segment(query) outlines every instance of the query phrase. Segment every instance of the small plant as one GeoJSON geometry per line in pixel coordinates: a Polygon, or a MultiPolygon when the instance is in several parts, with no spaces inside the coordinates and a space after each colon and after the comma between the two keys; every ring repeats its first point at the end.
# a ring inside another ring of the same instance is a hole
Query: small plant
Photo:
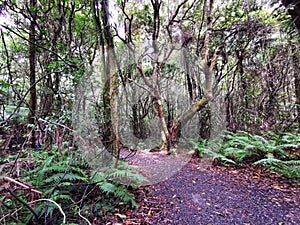
{"type": "Polygon", "coordinates": [[[207,140],[202,140],[204,141],[201,141],[197,143],[193,142],[195,146],[195,149],[198,155],[199,158],[200,156],[200,158],[204,156],[205,152],[205,148],[207,144],[207,140]]]}
{"type": "Polygon", "coordinates": [[[145,177],[134,171],[136,167],[127,165],[124,161],[119,161],[118,166],[109,168],[105,173],[100,171],[94,171],[92,175],[94,183],[96,181],[100,189],[107,194],[112,194],[127,204],[129,204],[136,209],[138,207],[134,199],[134,195],[128,191],[127,187],[138,187],[138,185],[145,181],[147,181],[145,177]]]}

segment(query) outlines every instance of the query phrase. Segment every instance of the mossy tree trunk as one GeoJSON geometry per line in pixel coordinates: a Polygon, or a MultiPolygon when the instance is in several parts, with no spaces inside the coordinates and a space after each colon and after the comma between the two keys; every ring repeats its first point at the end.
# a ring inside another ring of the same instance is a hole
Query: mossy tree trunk
{"type": "Polygon", "coordinates": [[[117,157],[118,160],[119,154],[119,146],[118,123],[119,125],[118,116],[118,85],[119,81],[117,65],[115,55],[114,42],[113,37],[111,33],[112,28],[109,19],[110,15],[109,10],[109,0],[102,0],[101,2],[103,29],[103,36],[104,44],[102,50],[102,56],[104,68],[103,72],[104,86],[102,93],[103,103],[104,109],[104,129],[103,142],[108,151],[117,157]]]}

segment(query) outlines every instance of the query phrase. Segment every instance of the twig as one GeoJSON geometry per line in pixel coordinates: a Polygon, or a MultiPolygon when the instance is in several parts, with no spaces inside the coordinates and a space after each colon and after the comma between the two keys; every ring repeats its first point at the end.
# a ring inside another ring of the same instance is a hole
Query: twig
{"type": "Polygon", "coordinates": [[[29,139],[29,138],[32,133],[33,129],[35,129],[35,126],[34,128],[30,130],[30,132],[27,136],[22,145],[19,152],[18,152],[17,156],[14,161],[14,163],[11,169],[10,170],[9,174],[11,174],[16,165],[21,153],[23,150],[25,145],[29,139]]]}
{"type": "Polygon", "coordinates": [[[14,198],[29,210],[34,216],[38,222],[41,222],[39,218],[39,215],[25,202],[21,199],[12,191],[8,189],[6,189],[14,198]]]}
{"type": "Polygon", "coordinates": [[[79,135],[78,137],[77,133],[78,135],[77,131],[65,125],[51,121],[45,120],[41,118],[39,118],[39,122],[40,121],[47,123],[53,124],[59,126],[60,126],[74,133],[76,137],[77,137],[84,143],[86,143],[86,141],[83,137],[79,135]]]}
{"type": "Polygon", "coordinates": [[[142,85],[141,85],[134,80],[130,78],[127,78],[128,80],[132,82],[139,87],[143,89],[151,94],[152,94],[152,91],[150,90],[146,87],[142,85]]]}
{"type": "Polygon", "coordinates": [[[39,118],[39,122],[40,121],[47,123],[53,124],[59,126],[60,126],[68,130],[76,133],[76,130],[73,129],[65,125],[51,121],[45,120],[41,118],[39,118]]]}
{"type": "Polygon", "coordinates": [[[8,142],[7,140],[4,146],[3,151],[4,152],[9,145],[11,141],[13,135],[9,136],[8,142]]]}
{"type": "Polygon", "coordinates": [[[6,176],[4,177],[3,178],[3,179],[14,183],[20,186],[30,190],[31,191],[39,194],[43,194],[43,193],[37,190],[33,189],[32,189],[28,186],[20,182],[15,180],[12,178],[6,176]]]}
{"type": "Polygon", "coordinates": [[[12,218],[15,222],[19,223],[17,222],[20,222],[13,217],[12,216],[22,209],[24,207],[21,207],[17,209],[13,212],[5,215],[0,219],[0,223],[2,220],[6,220],[4,219],[8,217],[12,217],[12,218]]]}
{"type": "Polygon", "coordinates": [[[22,39],[26,41],[31,44],[35,45],[36,47],[49,52],[56,56],[61,60],[67,65],[72,68],[77,69],[80,67],[74,64],[67,62],[66,59],[65,59],[56,52],[41,45],[34,42],[33,42],[27,38],[18,33],[8,26],[4,25],[0,25],[2,27],[16,35],[22,39]]]}

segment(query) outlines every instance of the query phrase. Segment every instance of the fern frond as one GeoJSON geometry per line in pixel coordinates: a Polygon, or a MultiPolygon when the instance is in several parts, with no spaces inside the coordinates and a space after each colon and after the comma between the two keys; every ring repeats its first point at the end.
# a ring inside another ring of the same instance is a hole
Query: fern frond
{"type": "Polygon", "coordinates": [[[291,178],[300,178],[300,160],[294,160],[284,161],[274,158],[267,158],[258,161],[253,164],[254,165],[258,165],[260,164],[269,169],[284,175],[291,178]]]}
{"type": "Polygon", "coordinates": [[[65,164],[60,163],[58,164],[52,165],[43,169],[44,170],[40,172],[50,174],[52,173],[57,172],[63,172],[67,169],[67,165],[65,164]]]}
{"type": "Polygon", "coordinates": [[[224,155],[225,154],[215,152],[210,150],[211,149],[205,148],[204,149],[204,153],[211,157],[213,158],[211,159],[218,159],[222,161],[225,166],[227,166],[231,164],[236,164],[236,162],[234,160],[230,159],[224,155]]]}
{"type": "Polygon", "coordinates": [[[252,164],[255,166],[258,165],[264,165],[264,166],[268,165],[279,164],[283,162],[283,161],[280,160],[275,158],[266,158],[259,160],[252,164]]]}
{"type": "Polygon", "coordinates": [[[101,182],[103,183],[99,183],[98,185],[102,191],[109,194],[110,193],[114,193],[116,189],[116,185],[112,183],[108,182],[101,182]]]}
{"type": "Polygon", "coordinates": [[[106,182],[98,183],[99,188],[104,192],[107,194],[112,194],[116,196],[118,198],[127,203],[131,204],[132,207],[136,208],[138,207],[135,201],[134,200],[134,195],[128,191],[126,187],[122,185],[114,184],[115,183],[104,181],[106,182]]]}
{"type": "Polygon", "coordinates": [[[57,173],[55,174],[54,174],[48,178],[43,182],[48,183],[53,183],[53,182],[57,183],[57,182],[62,180],[65,181],[75,181],[75,180],[87,182],[87,178],[85,177],[83,177],[79,175],[71,173],[57,173]]]}

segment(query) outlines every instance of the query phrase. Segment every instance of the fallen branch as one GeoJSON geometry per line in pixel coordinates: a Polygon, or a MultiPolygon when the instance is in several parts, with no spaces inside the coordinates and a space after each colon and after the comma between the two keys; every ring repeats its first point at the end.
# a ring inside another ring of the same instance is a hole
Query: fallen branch
{"type": "Polygon", "coordinates": [[[33,189],[30,187],[20,182],[15,180],[12,178],[5,176],[2,178],[7,181],[15,183],[15,184],[27,189],[28,189],[33,192],[40,194],[40,195],[44,193],[42,192],[41,192],[35,189],[33,189]]]}

